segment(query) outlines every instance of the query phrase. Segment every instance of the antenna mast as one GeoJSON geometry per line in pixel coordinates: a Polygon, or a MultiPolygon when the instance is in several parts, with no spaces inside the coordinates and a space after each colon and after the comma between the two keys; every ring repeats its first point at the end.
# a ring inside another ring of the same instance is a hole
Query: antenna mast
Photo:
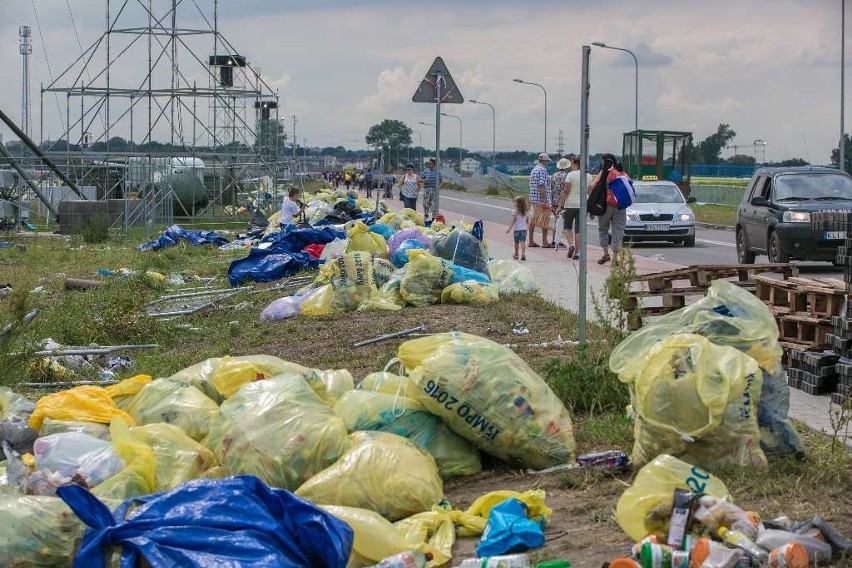
{"type": "Polygon", "coordinates": [[[31,136],[30,103],[30,85],[29,62],[29,56],[32,52],[31,35],[31,30],[30,26],[25,25],[19,27],[19,52],[22,56],[23,65],[22,80],[22,116],[21,125],[22,129],[27,136],[31,136]]]}

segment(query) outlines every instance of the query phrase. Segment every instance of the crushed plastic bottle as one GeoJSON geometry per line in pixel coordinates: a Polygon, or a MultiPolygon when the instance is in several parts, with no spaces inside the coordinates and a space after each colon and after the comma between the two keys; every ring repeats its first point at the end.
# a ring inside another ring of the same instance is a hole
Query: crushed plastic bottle
{"type": "Polygon", "coordinates": [[[458,568],[531,568],[529,557],[525,554],[515,554],[511,555],[507,555],[479,558],[465,559],[458,568]]]}
{"type": "Polygon", "coordinates": [[[433,556],[431,552],[407,551],[385,558],[373,568],[424,568],[428,562],[432,560],[433,556]]]}

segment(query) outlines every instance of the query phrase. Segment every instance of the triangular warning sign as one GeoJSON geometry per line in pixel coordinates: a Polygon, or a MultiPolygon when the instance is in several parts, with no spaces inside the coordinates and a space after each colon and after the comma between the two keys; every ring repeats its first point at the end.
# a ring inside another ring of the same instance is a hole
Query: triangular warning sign
{"type": "Polygon", "coordinates": [[[417,103],[437,103],[438,82],[440,82],[441,103],[460,104],[464,102],[464,99],[444,62],[441,57],[436,57],[433,63],[418,87],[411,100],[417,103]]]}

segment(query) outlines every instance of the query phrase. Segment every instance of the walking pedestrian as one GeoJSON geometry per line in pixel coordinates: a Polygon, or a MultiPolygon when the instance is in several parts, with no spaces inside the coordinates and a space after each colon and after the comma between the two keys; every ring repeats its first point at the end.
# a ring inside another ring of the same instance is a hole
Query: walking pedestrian
{"type": "Polygon", "coordinates": [[[373,187],[373,183],[374,177],[371,169],[368,169],[366,173],[364,182],[366,187],[367,197],[370,198],[372,193],[373,187]]]}
{"type": "Polygon", "coordinates": [[[440,175],[436,168],[436,158],[430,158],[427,163],[427,168],[421,172],[420,176],[422,179],[421,187],[423,192],[423,199],[424,221],[428,221],[436,215],[436,192],[438,187],[440,175]]]}
{"type": "Polygon", "coordinates": [[[560,205],[563,200],[563,195],[565,188],[565,182],[570,166],[570,161],[564,157],[557,161],[557,171],[550,177],[550,192],[549,201],[552,206],[552,212],[555,222],[552,241],[554,242],[556,248],[563,248],[566,246],[562,243],[556,243],[560,217],[560,205]]]}
{"type": "Polygon", "coordinates": [[[405,169],[405,173],[401,177],[399,182],[400,194],[404,207],[416,211],[416,204],[419,192],[421,191],[423,184],[423,180],[414,171],[414,165],[408,164],[405,169]]]}
{"type": "Polygon", "coordinates": [[[532,248],[553,248],[554,244],[548,241],[548,232],[552,230],[552,208],[549,196],[550,179],[547,168],[550,161],[548,153],[540,153],[538,157],[538,164],[531,170],[529,182],[529,200],[532,206],[532,213],[529,225],[528,246],[532,248]],[[541,228],[542,234],[542,246],[535,242],[534,237],[536,228],[541,228]]]}
{"type": "Polygon", "coordinates": [[[513,259],[518,261],[519,255],[520,248],[520,260],[526,261],[525,251],[526,247],[526,241],[529,218],[529,210],[526,198],[523,196],[517,196],[514,200],[515,207],[510,224],[505,233],[513,232],[514,252],[513,259]]]}
{"type": "MultiPolygon", "coordinates": [[[[568,244],[567,259],[579,259],[579,253],[581,245],[580,236],[580,216],[581,196],[580,159],[575,157],[570,160],[571,168],[566,177],[563,192],[559,206],[563,219],[563,236],[568,244]]],[[[594,177],[587,174],[587,186],[592,187],[594,177]]]]}
{"type": "Polygon", "coordinates": [[[612,154],[604,154],[602,167],[592,187],[605,180],[606,188],[606,210],[598,218],[598,228],[599,240],[603,255],[596,263],[602,265],[616,258],[615,263],[623,241],[626,224],[626,205],[621,209],[613,191],[613,184],[619,185],[619,189],[626,184],[632,185],[628,176],[623,170],[622,164],[616,160],[612,154]],[[609,253],[612,248],[612,255],[609,253]]]}

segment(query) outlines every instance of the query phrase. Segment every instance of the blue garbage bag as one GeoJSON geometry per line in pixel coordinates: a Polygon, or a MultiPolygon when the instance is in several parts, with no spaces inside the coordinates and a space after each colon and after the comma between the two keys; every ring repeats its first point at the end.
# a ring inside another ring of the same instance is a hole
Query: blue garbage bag
{"type": "Polygon", "coordinates": [[[491,281],[489,275],[466,268],[465,267],[442,259],[442,262],[454,272],[450,283],[462,282],[468,280],[473,280],[482,283],[490,283],[491,281]]]}
{"type": "Polygon", "coordinates": [[[230,265],[228,271],[229,282],[233,288],[247,281],[262,282],[267,282],[294,275],[304,269],[316,269],[321,261],[312,258],[308,253],[301,252],[289,253],[266,249],[252,248],[247,257],[233,261],[230,265]]]}
{"type": "Polygon", "coordinates": [[[378,234],[382,236],[386,241],[392,237],[396,231],[393,227],[384,223],[375,223],[369,227],[370,231],[378,234]]]}
{"type": "Polygon", "coordinates": [[[163,231],[160,237],[152,241],[138,245],[136,248],[141,251],[156,250],[176,245],[179,240],[183,239],[189,241],[192,245],[199,246],[205,244],[212,244],[220,246],[231,242],[226,238],[213,231],[196,231],[184,229],[178,225],[173,225],[163,231]]]}
{"type": "Polygon", "coordinates": [[[475,221],[471,230],[471,234],[478,240],[482,243],[484,236],[484,225],[482,220],[475,221]]]}
{"type": "Polygon", "coordinates": [[[491,509],[486,526],[481,539],[476,548],[477,556],[482,557],[489,557],[524,551],[543,546],[545,540],[541,524],[527,518],[527,506],[513,497],[500,503],[491,509]]]}
{"type": "Polygon", "coordinates": [[[217,566],[242,567],[345,567],[348,561],[353,541],[353,531],[348,525],[322,510],[282,489],[271,489],[256,477],[240,476],[216,480],[201,479],[188,482],[171,491],[127,500],[113,513],[86,489],[73,485],[62,486],[56,493],[90,529],[86,530],[73,564],[74,568],[100,568],[106,566],[105,548],[122,545],[121,568],[133,568],[143,559],[154,568],[176,567],[205,568],[217,566]]]}
{"type": "Polygon", "coordinates": [[[391,261],[395,266],[400,268],[407,264],[409,260],[408,255],[408,251],[413,249],[428,250],[428,247],[419,241],[414,239],[407,239],[400,243],[391,256],[391,261]]]}

